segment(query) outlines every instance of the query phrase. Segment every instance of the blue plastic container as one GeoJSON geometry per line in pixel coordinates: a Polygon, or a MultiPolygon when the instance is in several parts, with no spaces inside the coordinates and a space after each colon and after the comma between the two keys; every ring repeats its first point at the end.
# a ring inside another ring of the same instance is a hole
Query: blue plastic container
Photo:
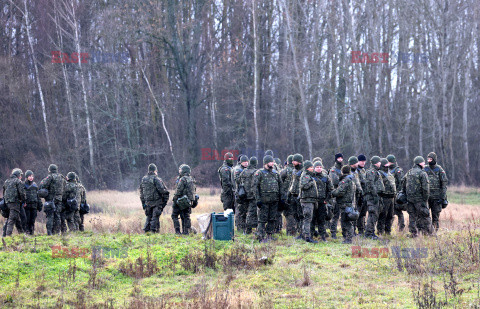
{"type": "Polygon", "coordinates": [[[226,218],[223,213],[217,213],[213,212],[212,217],[213,239],[218,240],[233,240],[234,236],[234,216],[232,212],[226,218]]]}

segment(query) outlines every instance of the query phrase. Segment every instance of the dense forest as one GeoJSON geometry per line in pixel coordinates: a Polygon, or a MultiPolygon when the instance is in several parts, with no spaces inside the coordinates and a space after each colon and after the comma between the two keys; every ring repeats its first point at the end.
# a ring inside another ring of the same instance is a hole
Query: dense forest
{"type": "Polygon", "coordinates": [[[322,157],[327,168],[332,165],[334,153],[376,155],[395,154],[401,166],[408,169],[414,156],[435,151],[452,182],[478,185],[480,181],[480,6],[477,0],[389,0],[383,1],[309,0],[0,0],[0,179],[5,179],[14,167],[34,170],[39,178],[45,176],[50,163],[55,162],[64,176],[69,171],[76,171],[88,188],[133,189],[151,161],[157,163],[160,177],[170,179],[175,176],[179,164],[186,163],[194,167],[198,185],[215,184],[217,168],[221,163],[214,154],[228,149],[262,157],[265,149],[272,149],[283,161],[289,153],[301,152],[305,158],[322,157]]]}

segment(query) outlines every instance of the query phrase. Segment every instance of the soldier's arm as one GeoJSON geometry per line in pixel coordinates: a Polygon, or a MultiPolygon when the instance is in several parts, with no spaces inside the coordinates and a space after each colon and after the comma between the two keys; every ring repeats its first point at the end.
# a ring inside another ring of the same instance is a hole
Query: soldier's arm
{"type": "Polygon", "coordinates": [[[332,191],[332,195],[335,197],[341,197],[345,195],[345,187],[346,189],[345,182],[343,181],[341,182],[339,182],[339,184],[337,188],[332,191]]]}
{"type": "Polygon", "coordinates": [[[429,196],[429,184],[428,175],[424,172],[422,172],[420,177],[422,194],[423,200],[426,202],[428,200],[429,196]]]}
{"type": "Polygon", "coordinates": [[[402,168],[398,168],[395,174],[396,179],[398,179],[398,187],[396,188],[397,192],[401,190],[402,186],[402,180],[404,176],[404,172],[402,168]]]}
{"type": "Polygon", "coordinates": [[[139,188],[140,195],[140,199],[142,204],[145,204],[145,200],[142,184],[142,183],[141,181],[139,188]]]}
{"type": "Polygon", "coordinates": [[[305,174],[303,174],[300,179],[300,188],[303,190],[309,189],[313,184],[313,180],[309,175],[305,174]]]}
{"type": "Polygon", "coordinates": [[[256,171],[254,175],[254,189],[255,197],[257,202],[260,201],[260,192],[259,188],[260,184],[260,172],[258,171],[256,171]]]}
{"type": "Polygon", "coordinates": [[[163,181],[159,178],[155,178],[155,186],[158,191],[161,195],[167,194],[168,192],[168,190],[166,186],[163,181]]]}
{"type": "Polygon", "coordinates": [[[447,176],[443,168],[439,168],[441,169],[440,173],[441,189],[441,197],[442,199],[446,199],[446,194],[447,190],[448,180],[447,176]]]}
{"type": "Polygon", "coordinates": [[[277,174],[278,177],[277,178],[279,189],[279,195],[281,200],[285,199],[284,198],[285,195],[286,197],[286,192],[284,192],[283,183],[283,182],[279,174],[277,174]]]}
{"type": "Polygon", "coordinates": [[[24,184],[20,181],[18,181],[17,186],[18,193],[19,193],[20,200],[23,204],[26,200],[26,192],[24,184]]]}
{"type": "Polygon", "coordinates": [[[379,193],[383,193],[385,192],[385,188],[382,177],[379,174],[377,180],[378,189],[377,189],[379,193]]]}
{"type": "Polygon", "coordinates": [[[233,187],[231,175],[230,173],[226,168],[222,168],[220,172],[222,188],[223,190],[229,189],[233,187]]]}

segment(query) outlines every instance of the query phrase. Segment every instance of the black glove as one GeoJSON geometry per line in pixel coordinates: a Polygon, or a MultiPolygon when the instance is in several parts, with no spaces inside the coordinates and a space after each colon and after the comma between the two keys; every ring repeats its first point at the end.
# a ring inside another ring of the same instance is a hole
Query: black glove
{"type": "Polygon", "coordinates": [[[261,208],[263,204],[261,201],[257,201],[256,205],[257,205],[258,208],[261,208]]]}

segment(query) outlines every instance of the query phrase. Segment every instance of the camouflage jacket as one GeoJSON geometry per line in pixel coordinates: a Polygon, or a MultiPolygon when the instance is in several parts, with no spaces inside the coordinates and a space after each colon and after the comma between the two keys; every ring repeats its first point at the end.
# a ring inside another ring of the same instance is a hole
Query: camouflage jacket
{"type": "Polygon", "coordinates": [[[261,201],[263,203],[276,202],[280,200],[282,195],[282,185],[280,177],[277,171],[272,169],[271,171],[264,168],[255,171],[254,181],[255,195],[257,202],[261,201]]]}
{"type": "Polygon", "coordinates": [[[359,178],[363,193],[365,194],[366,188],[366,169],[361,167],[358,167],[357,169],[359,178]]]}
{"type": "Polygon", "coordinates": [[[298,196],[299,192],[299,188],[300,178],[303,171],[302,169],[302,165],[299,165],[293,169],[292,173],[291,184],[290,182],[289,192],[291,195],[298,196]]]}
{"type": "Polygon", "coordinates": [[[26,201],[27,205],[30,205],[36,208],[37,208],[37,205],[41,205],[42,204],[41,200],[38,196],[38,192],[39,188],[35,182],[31,182],[27,180],[24,184],[25,188],[26,196],[26,201]]]}
{"type": "Polygon", "coordinates": [[[66,183],[64,190],[63,197],[64,204],[67,200],[74,199],[76,200],[79,205],[80,203],[81,197],[79,187],[76,181],[74,180],[68,180],[66,183]]]}
{"type": "Polygon", "coordinates": [[[404,173],[403,169],[396,165],[391,165],[389,171],[390,169],[390,172],[394,177],[395,178],[396,190],[398,193],[401,189],[401,182],[404,175],[404,173]]]}
{"type": "Polygon", "coordinates": [[[356,190],[355,191],[356,196],[363,196],[363,191],[361,183],[361,177],[359,172],[358,169],[353,170],[352,168],[351,173],[351,175],[355,176],[353,178],[356,190]]]}
{"type": "Polygon", "coordinates": [[[238,191],[238,188],[240,184],[240,180],[239,178],[240,174],[246,169],[240,164],[233,168],[233,174],[234,182],[235,188],[234,186],[235,191],[238,191]]]}
{"type": "Polygon", "coordinates": [[[440,165],[437,164],[433,166],[427,165],[425,166],[424,170],[427,174],[429,179],[429,186],[430,190],[429,193],[431,198],[438,199],[446,199],[446,195],[447,189],[448,179],[444,170],[440,165]]]}
{"type": "Polygon", "coordinates": [[[284,193],[285,196],[282,198],[286,201],[287,200],[287,196],[285,195],[289,192],[288,191],[291,184],[293,171],[294,171],[293,165],[288,165],[280,171],[280,177],[282,181],[282,189],[284,193]]]}
{"type": "Polygon", "coordinates": [[[232,193],[233,195],[233,189],[234,183],[233,170],[231,166],[229,166],[225,161],[224,163],[218,170],[219,177],[222,189],[222,193],[232,193]]]}
{"type": "Polygon", "coordinates": [[[331,180],[326,171],[323,171],[319,174],[315,173],[314,178],[314,179],[316,183],[318,194],[318,198],[320,201],[323,200],[327,202],[331,198],[331,194],[334,189],[333,184],[331,180]]]}
{"type": "Polygon", "coordinates": [[[365,184],[365,189],[364,194],[366,199],[372,201],[378,201],[379,198],[378,193],[383,193],[385,189],[384,186],[379,170],[372,166],[366,171],[365,184]]]}
{"type": "Polygon", "coordinates": [[[176,202],[178,198],[182,197],[182,196],[186,195],[190,201],[193,201],[195,197],[196,190],[195,181],[193,177],[188,173],[182,173],[179,178],[176,185],[176,190],[173,199],[176,202]]]}
{"type": "Polygon", "coordinates": [[[332,194],[336,199],[337,204],[341,207],[344,206],[345,207],[353,203],[356,188],[355,187],[354,177],[351,173],[350,175],[342,175],[339,180],[339,184],[337,188],[333,190],[332,194]]]}
{"type": "Polygon", "coordinates": [[[309,171],[304,170],[301,175],[300,177],[299,192],[300,190],[299,197],[301,201],[301,202],[308,203],[313,203],[317,201],[318,199],[318,192],[316,182],[314,178],[313,173],[307,172],[309,171]]]}
{"type": "Polygon", "coordinates": [[[413,168],[408,171],[404,177],[403,186],[403,190],[407,197],[407,201],[411,203],[427,202],[429,195],[429,181],[427,173],[423,169],[416,164],[413,168]]]}
{"type": "Polygon", "coordinates": [[[161,178],[157,177],[154,173],[149,173],[143,177],[141,181],[139,191],[140,189],[140,197],[142,204],[145,204],[149,206],[165,206],[167,202],[169,197],[169,193],[164,183],[161,178]]]}
{"type": "Polygon", "coordinates": [[[342,174],[341,172],[342,164],[341,164],[337,162],[330,168],[329,173],[329,175],[332,180],[332,182],[334,186],[335,189],[338,185],[340,177],[342,174]]]}
{"type": "Polygon", "coordinates": [[[86,190],[82,183],[81,182],[77,182],[77,184],[79,188],[80,200],[78,201],[79,203],[79,205],[87,203],[86,202],[86,190]]]}
{"type": "Polygon", "coordinates": [[[26,196],[25,187],[22,181],[14,175],[11,175],[9,179],[6,180],[3,186],[3,196],[6,204],[7,203],[24,203],[26,200],[26,196]]]}
{"type": "Polygon", "coordinates": [[[239,182],[243,185],[245,190],[247,194],[247,199],[250,200],[255,199],[254,177],[256,171],[257,171],[255,167],[251,166],[248,166],[247,168],[242,171],[239,177],[239,182]]]}
{"type": "Polygon", "coordinates": [[[55,201],[59,203],[63,200],[63,194],[65,183],[65,177],[58,173],[49,173],[49,175],[43,179],[40,183],[40,189],[48,189],[48,196],[44,199],[47,201],[55,201]]]}

